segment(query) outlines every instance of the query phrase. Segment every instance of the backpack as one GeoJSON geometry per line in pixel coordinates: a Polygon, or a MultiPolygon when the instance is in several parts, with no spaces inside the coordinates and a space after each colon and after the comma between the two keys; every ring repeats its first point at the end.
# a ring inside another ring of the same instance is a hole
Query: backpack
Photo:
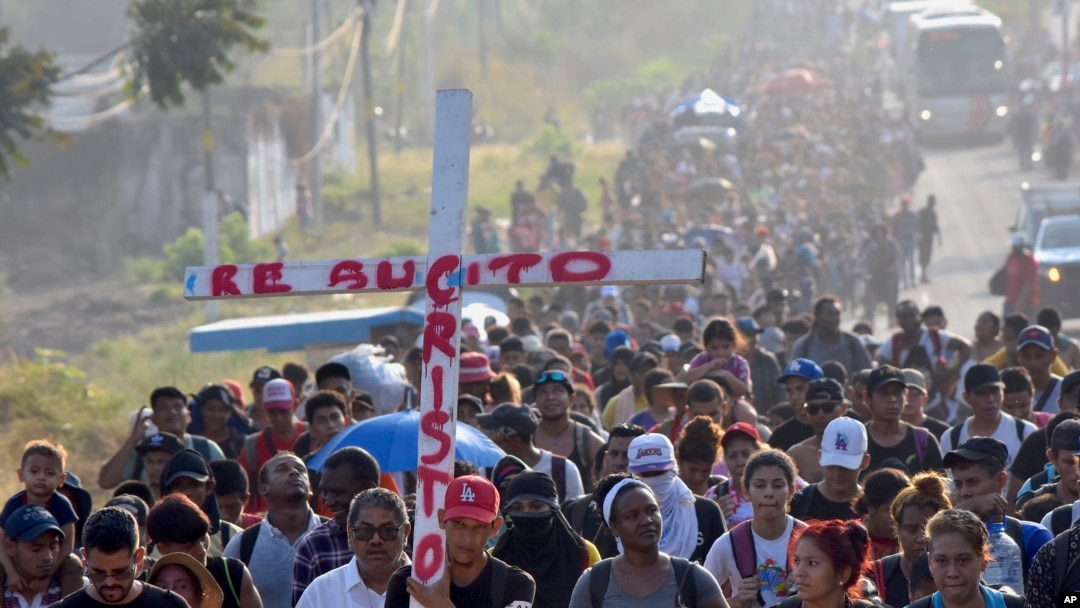
{"type": "Polygon", "coordinates": [[[929,440],[929,431],[923,427],[913,427],[916,455],[919,465],[921,466],[924,460],[926,446],[929,440]]]}
{"type": "MultiPolygon", "coordinates": [[[[676,607],[697,608],[697,595],[696,580],[692,575],[693,565],[688,560],[673,556],[669,556],[677,583],[676,607]],[[692,580],[689,585],[685,584],[688,577],[692,580]]],[[[592,608],[603,608],[614,557],[600,561],[593,565],[590,576],[589,593],[592,608]]]]}
{"type": "MultiPolygon", "coordinates": [[[[746,578],[755,576],[757,567],[756,560],[756,550],[751,525],[752,519],[737,524],[729,533],[729,539],[732,545],[733,553],[740,578],[746,578]]],[[[788,541],[786,571],[790,572],[793,568],[793,554],[798,533],[809,526],[795,517],[791,534],[788,541]]],[[[730,597],[733,592],[728,581],[723,581],[722,587],[725,597],[730,597]]],[[[759,589],[757,593],[757,600],[759,604],[765,604],[759,589]]]]}
{"type": "Polygon", "coordinates": [[[902,361],[900,357],[903,332],[897,332],[891,336],[892,354],[890,363],[895,367],[902,368],[912,368],[925,370],[931,381],[931,389],[927,397],[928,402],[940,392],[939,383],[935,370],[935,361],[942,359],[943,346],[939,330],[927,328],[928,335],[933,351],[934,360],[930,360],[925,348],[921,344],[921,338],[908,350],[908,356],[902,361]]]}
{"type": "Polygon", "coordinates": [[[1060,534],[1070,529],[1075,523],[1072,518],[1072,503],[1055,508],[1051,513],[1051,532],[1055,537],[1060,534]]]}
{"type": "Polygon", "coordinates": [[[1056,554],[1054,588],[1060,592],[1068,592],[1072,590],[1080,590],[1080,554],[1067,563],[1066,560],[1073,531],[1071,529],[1056,536],[1053,541],[1056,554]]]}
{"type": "Polygon", "coordinates": [[[900,559],[888,559],[883,558],[872,562],[872,572],[875,586],[877,587],[878,594],[883,603],[888,604],[890,598],[886,597],[887,592],[886,587],[886,583],[895,573],[900,566],[900,559]]]}
{"type": "MultiPolygon", "coordinates": [[[[239,558],[245,565],[250,566],[250,562],[262,523],[252,525],[243,531],[240,536],[240,549],[239,558]]],[[[318,515],[320,524],[326,523],[329,519],[318,515]]]]}
{"type": "MultiPolygon", "coordinates": [[[[960,423],[951,428],[949,432],[952,448],[955,450],[958,446],[963,424],[964,423],[960,423]]],[[[1024,421],[1018,418],[1014,418],[1015,430],[1018,440],[1022,443],[1024,439],[1024,421]]]]}
{"type": "Polygon", "coordinates": [[[266,427],[260,432],[256,434],[250,435],[245,439],[243,449],[247,465],[256,476],[258,474],[259,466],[257,452],[257,442],[260,436],[263,438],[267,446],[269,455],[275,455],[278,450],[273,441],[270,428],[266,427]]]}
{"type": "MultiPolygon", "coordinates": [[[[1026,604],[1026,599],[1022,596],[1015,595],[1008,593],[1000,593],[1004,602],[1005,608],[1025,608],[1026,604]]],[[[933,608],[933,594],[919,599],[909,605],[908,608],[933,608]]],[[[935,594],[940,593],[935,591],[935,594]]]]}

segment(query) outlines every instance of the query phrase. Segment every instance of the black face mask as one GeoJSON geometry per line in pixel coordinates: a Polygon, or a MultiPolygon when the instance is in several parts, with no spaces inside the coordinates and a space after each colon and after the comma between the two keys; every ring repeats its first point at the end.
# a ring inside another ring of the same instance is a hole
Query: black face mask
{"type": "Polygon", "coordinates": [[[553,525],[555,513],[552,511],[542,513],[522,512],[514,512],[510,513],[510,518],[516,535],[532,539],[540,539],[549,533],[553,525]]]}

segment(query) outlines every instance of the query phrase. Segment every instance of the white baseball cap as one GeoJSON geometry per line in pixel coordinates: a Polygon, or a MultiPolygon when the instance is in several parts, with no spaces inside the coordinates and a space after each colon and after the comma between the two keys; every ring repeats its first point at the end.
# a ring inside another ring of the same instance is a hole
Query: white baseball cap
{"type": "Polygon", "coordinates": [[[671,470],[675,468],[675,459],[673,445],[665,435],[657,433],[648,433],[632,439],[628,449],[629,464],[628,469],[630,473],[639,473],[671,470]]]}
{"type": "Polygon", "coordinates": [[[661,348],[666,352],[677,352],[680,348],[682,343],[679,337],[674,334],[665,334],[660,340],[661,348]]]}
{"type": "Polygon", "coordinates": [[[860,422],[849,417],[841,416],[828,424],[822,438],[820,462],[820,466],[838,466],[853,470],[858,470],[862,468],[862,462],[867,449],[867,434],[865,426],[860,422]]]}

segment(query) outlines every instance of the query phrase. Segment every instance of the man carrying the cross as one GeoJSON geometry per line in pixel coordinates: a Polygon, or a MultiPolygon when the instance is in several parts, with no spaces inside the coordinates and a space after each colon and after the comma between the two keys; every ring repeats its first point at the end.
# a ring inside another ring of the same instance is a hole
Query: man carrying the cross
{"type": "Polygon", "coordinates": [[[504,520],[498,516],[500,497],[497,488],[486,478],[471,475],[456,478],[447,485],[444,509],[438,509],[438,521],[446,536],[447,567],[442,579],[426,586],[411,577],[413,566],[405,566],[394,575],[387,590],[385,606],[407,606],[411,596],[426,608],[531,608],[536,592],[535,582],[529,574],[488,554],[485,550],[487,540],[497,533],[504,520]]]}

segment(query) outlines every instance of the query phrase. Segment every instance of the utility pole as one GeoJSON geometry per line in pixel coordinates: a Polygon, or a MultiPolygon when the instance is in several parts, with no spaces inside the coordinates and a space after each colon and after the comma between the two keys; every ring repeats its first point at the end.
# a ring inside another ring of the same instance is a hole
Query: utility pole
{"type": "MultiPolygon", "coordinates": [[[[1068,23],[1071,11],[1071,0],[1060,0],[1061,13],[1062,41],[1062,83],[1061,88],[1062,92],[1067,93],[1074,85],[1071,77],[1069,43],[1069,32],[1068,23]]],[[[1062,107],[1068,115],[1070,104],[1066,103],[1062,107]]]]}
{"type": "Polygon", "coordinates": [[[382,223],[379,179],[378,172],[377,145],[375,127],[375,112],[371,76],[371,66],[369,50],[371,35],[371,15],[372,3],[364,1],[363,27],[361,45],[361,57],[363,69],[364,104],[366,133],[370,176],[370,186],[372,210],[372,220],[375,228],[381,227],[382,223]]]}
{"type": "Polygon", "coordinates": [[[406,88],[405,83],[407,27],[403,24],[401,35],[397,48],[398,56],[398,71],[396,85],[396,91],[397,97],[395,114],[395,154],[399,155],[403,147],[403,140],[402,136],[404,105],[404,97],[406,88]]]}
{"type": "MultiPolygon", "coordinates": [[[[312,38],[315,50],[312,54],[312,146],[318,143],[322,133],[322,122],[321,109],[322,104],[321,55],[318,45],[321,39],[321,5],[323,0],[312,0],[312,38]]],[[[321,188],[322,184],[320,151],[316,151],[309,162],[309,178],[315,233],[321,236],[324,228],[324,214],[321,188]]]]}
{"type": "MultiPolygon", "coordinates": [[[[218,200],[216,191],[213,158],[214,138],[212,128],[212,118],[210,97],[207,89],[201,93],[203,129],[202,138],[203,142],[205,190],[203,200],[202,213],[204,240],[204,265],[215,267],[218,263],[218,200]]],[[[205,309],[208,321],[216,321],[219,315],[219,308],[217,302],[207,301],[205,309]]]]}
{"type": "Polygon", "coordinates": [[[423,14],[422,28],[423,44],[423,93],[425,134],[427,141],[433,141],[434,133],[435,91],[433,79],[432,23],[438,7],[439,0],[430,0],[429,5],[423,14]]]}

